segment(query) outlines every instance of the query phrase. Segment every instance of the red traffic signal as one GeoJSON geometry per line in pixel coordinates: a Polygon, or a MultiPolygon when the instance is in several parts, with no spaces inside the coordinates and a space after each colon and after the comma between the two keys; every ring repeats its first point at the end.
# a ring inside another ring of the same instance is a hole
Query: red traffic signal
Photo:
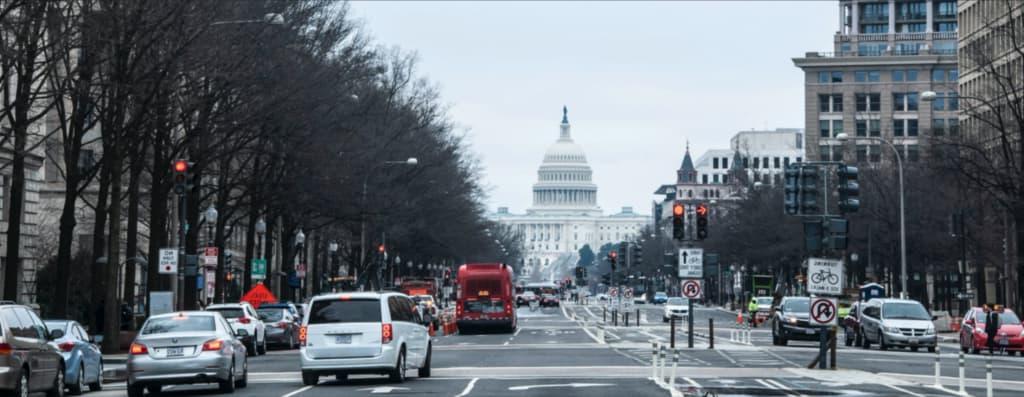
{"type": "Polygon", "coordinates": [[[173,168],[174,172],[179,173],[184,173],[188,171],[188,166],[189,168],[188,162],[184,160],[177,160],[173,162],[173,168]]]}
{"type": "Polygon", "coordinates": [[[684,205],[679,202],[677,202],[673,204],[673,216],[677,217],[681,217],[684,215],[685,209],[684,205]]]}
{"type": "Polygon", "coordinates": [[[705,204],[701,203],[702,204],[698,204],[695,210],[696,214],[699,216],[706,216],[708,212],[708,208],[705,204]]]}
{"type": "Polygon", "coordinates": [[[609,257],[613,259],[617,258],[618,255],[616,251],[612,251],[609,253],[609,257]]]}
{"type": "Polygon", "coordinates": [[[383,253],[384,253],[386,248],[384,244],[380,244],[378,247],[378,252],[383,253]]]}

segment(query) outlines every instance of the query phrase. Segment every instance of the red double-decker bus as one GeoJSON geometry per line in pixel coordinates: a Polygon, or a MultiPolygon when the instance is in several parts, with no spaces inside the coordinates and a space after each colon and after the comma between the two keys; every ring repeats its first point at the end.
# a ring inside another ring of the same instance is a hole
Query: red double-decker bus
{"type": "Polygon", "coordinates": [[[513,271],[511,267],[504,264],[465,264],[460,267],[457,276],[456,322],[460,330],[477,329],[492,329],[513,332],[517,326],[517,319],[514,303],[513,271]]]}

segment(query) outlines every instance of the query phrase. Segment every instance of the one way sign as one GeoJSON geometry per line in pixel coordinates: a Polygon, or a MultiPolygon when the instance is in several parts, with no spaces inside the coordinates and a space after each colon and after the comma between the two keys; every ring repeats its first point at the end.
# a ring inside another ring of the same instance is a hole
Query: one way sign
{"type": "Polygon", "coordinates": [[[685,248],[679,250],[679,278],[703,278],[703,249],[699,248],[685,248]]]}

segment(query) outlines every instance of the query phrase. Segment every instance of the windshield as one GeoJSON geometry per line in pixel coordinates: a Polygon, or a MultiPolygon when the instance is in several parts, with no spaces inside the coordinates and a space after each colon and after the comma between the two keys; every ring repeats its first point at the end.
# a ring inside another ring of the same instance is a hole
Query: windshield
{"type": "Polygon", "coordinates": [[[382,318],[381,305],[380,300],[373,298],[368,298],[364,299],[350,299],[346,300],[332,299],[323,299],[314,301],[309,316],[308,324],[343,323],[380,323],[382,318]]]}
{"type": "Polygon", "coordinates": [[[45,320],[44,323],[48,330],[52,330],[59,329],[63,331],[69,323],[67,321],[63,321],[45,320]]]}
{"type": "Polygon", "coordinates": [[[809,299],[787,299],[783,304],[785,312],[789,314],[805,313],[809,313],[809,299]]]}
{"type": "Polygon", "coordinates": [[[261,320],[265,321],[276,322],[282,320],[284,313],[284,309],[264,309],[260,308],[262,309],[257,309],[257,313],[261,320]]]}
{"type": "Polygon", "coordinates": [[[677,297],[673,297],[668,299],[666,304],[669,305],[685,305],[688,303],[685,299],[677,297]]]}
{"type": "Polygon", "coordinates": [[[244,316],[244,311],[239,308],[212,308],[207,311],[217,312],[221,314],[224,318],[229,319],[236,319],[244,316]]]}
{"type": "Polygon", "coordinates": [[[887,319],[925,320],[930,321],[931,317],[925,308],[919,303],[885,303],[882,308],[882,318],[887,319]]]}
{"type": "Polygon", "coordinates": [[[142,329],[141,334],[145,335],[178,332],[214,331],[215,328],[214,317],[208,315],[180,316],[176,316],[156,318],[148,320],[142,329]]]}
{"type": "Polygon", "coordinates": [[[664,298],[668,296],[665,293],[661,292],[657,292],[656,294],[655,292],[655,297],[660,298],[664,298]]]}
{"type": "MultiPolygon", "coordinates": [[[[1017,325],[1021,324],[1021,321],[1014,312],[1005,311],[1000,313],[999,313],[998,317],[1000,325],[1017,325]]],[[[988,313],[980,310],[976,312],[976,320],[979,324],[983,324],[987,322],[988,317],[988,313]]]]}
{"type": "Polygon", "coordinates": [[[773,301],[773,298],[769,297],[764,297],[760,298],[757,298],[757,304],[760,305],[771,305],[773,301]]]}

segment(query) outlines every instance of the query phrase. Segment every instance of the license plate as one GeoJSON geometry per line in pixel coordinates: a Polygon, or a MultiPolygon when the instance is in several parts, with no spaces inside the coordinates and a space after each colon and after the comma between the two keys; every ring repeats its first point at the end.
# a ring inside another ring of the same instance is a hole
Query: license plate
{"type": "Polygon", "coordinates": [[[180,357],[184,356],[184,348],[182,347],[172,347],[167,349],[167,357],[180,357]]]}
{"type": "Polygon", "coordinates": [[[352,342],[352,335],[336,335],[335,338],[335,343],[338,344],[351,344],[352,342]]]}
{"type": "Polygon", "coordinates": [[[908,342],[915,345],[919,343],[919,339],[915,338],[910,338],[908,342]]]}
{"type": "Polygon", "coordinates": [[[804,331],[806,332],[805,333],[809,335],[812,334],[816,333],[814,332],[816,331],[808,329],[804,331]]]}
{"type": "Polygon", "coordinates": [[[998,343],[1001,345],[1008,345],[1008,341],[1009,342],[1007,337],[1002,337],[998,338],[998,343]]]}
{"type": "Polygon", "coordinates": [[[478,296],[489,296],[489,291],[483,290],[478,292],[478,296]]]}

